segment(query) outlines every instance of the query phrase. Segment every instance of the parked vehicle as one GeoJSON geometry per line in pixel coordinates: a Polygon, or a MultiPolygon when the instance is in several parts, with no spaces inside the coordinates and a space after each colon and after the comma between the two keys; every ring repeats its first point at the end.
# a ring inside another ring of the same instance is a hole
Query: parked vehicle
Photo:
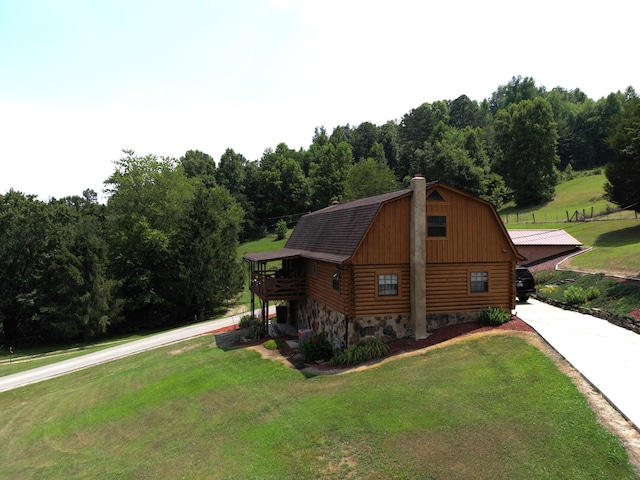
{"type": "Polygon", "coordinates": [[[535,279],[531,273],[526,267],[520,266],[516,266],[516,295],[517,299],[521,302],[526,302],[530,296],[536,293],[535,283],[535,279]]]}

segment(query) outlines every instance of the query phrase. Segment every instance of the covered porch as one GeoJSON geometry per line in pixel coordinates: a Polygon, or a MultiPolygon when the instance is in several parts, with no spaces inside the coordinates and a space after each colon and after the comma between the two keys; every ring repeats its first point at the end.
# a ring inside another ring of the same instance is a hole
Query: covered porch
{"type": "MultiPolygon", "coordinates": [[[[249,275],[249,287],[251,294],[251,310],[256,311],[256,296],[260,304],[261,318],[266,319],[270,318],[269,307],[269,302],[289,302],[306,299],[306,292],[303,263],[300,251],[288,249],[284,249],[273,252],[264,252],[253,254],[245,254],[243,258],[248,265],[249,275]]],[[[285,310],[276,311],[278,318],[278,322],[295,323],[296,318],[291,318],[292,311],[285,310]],[[287,318],[283,320],[282,315],[287,318]]],[[[267,322],[265,322],[265,330],[267,327],[267,322]]]]}

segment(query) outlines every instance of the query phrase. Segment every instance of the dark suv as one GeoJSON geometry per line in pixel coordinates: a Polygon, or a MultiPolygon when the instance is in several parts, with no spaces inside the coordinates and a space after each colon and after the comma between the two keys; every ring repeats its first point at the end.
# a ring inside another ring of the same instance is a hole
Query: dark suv
{"type": "Polygon", "coordinates": [[[517,299],[521,302],[526,302],[531,295],[536,293],[535,283],[535,279],[531,273],[526,267],[520,266],[516,266],[516,295],[517,299]]]}

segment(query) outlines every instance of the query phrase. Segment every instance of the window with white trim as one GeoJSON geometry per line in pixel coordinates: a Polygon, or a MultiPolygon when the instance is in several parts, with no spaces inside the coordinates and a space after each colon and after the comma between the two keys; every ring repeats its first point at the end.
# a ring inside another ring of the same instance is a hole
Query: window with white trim
{"type": "Polygon", "coordinates": [[[488,272],[470,272],[470,292],[475,293],[488,292],[488,272]]]}
{"type": "Polygon", "coordinates": [[[396,296],[399,294],[398,279],[398,274],[378,274],[378,296],[396,296]]]}

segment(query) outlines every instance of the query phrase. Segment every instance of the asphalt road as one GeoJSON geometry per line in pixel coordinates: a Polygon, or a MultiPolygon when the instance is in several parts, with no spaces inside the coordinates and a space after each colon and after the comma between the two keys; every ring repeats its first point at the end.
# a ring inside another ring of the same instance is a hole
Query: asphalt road
{"type": "Polygon", "coordinates": [[[190,338],[218,329],[238,324],[244,313],[220,319],[196,324],[172,330],[102,350],[22,372],[6,376],[0,378],[0,392],[9,390],[66,374],[75,371],[111,361],[190,338]]]}

